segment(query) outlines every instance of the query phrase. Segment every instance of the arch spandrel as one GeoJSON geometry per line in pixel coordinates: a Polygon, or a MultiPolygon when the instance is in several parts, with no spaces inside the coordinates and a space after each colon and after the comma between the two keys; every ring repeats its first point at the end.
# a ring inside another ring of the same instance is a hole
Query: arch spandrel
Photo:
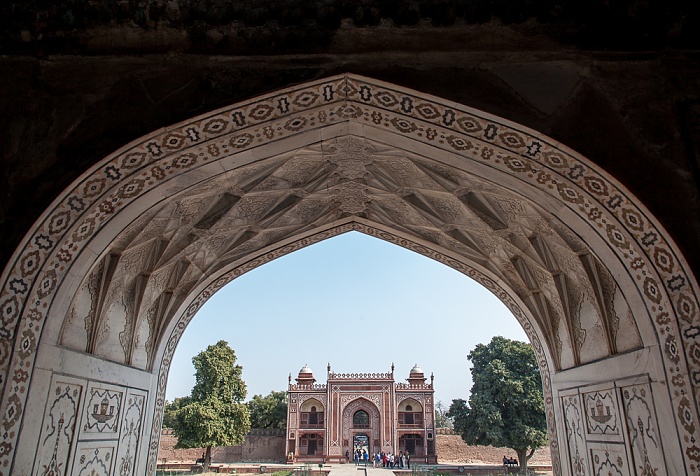
{"type": "Polygon", "coordinates": [[[407,396],[399,401],[398,411],[408,411],[419,412],[423,410],[423,404],[414,398],[415,397],[407,396]],[[408,405],[411,408],[407,408],[408,405]]]}
{"type": "MultiPolygon", "coordinates": [[[[293,88],[223,109],[153,134],[120,150],[89,171],[46,212],[4,273],[0,303],[6,336],[2,336],[0,360],[3,424],[7,433],[0,462],[7,469],[14,456],[39,340],[50,346],[60,333],[63,345],[154,372],[155,408],[161,407],[169,359],[185,324],[207,296],[245,270],[325,236],[353,229],[406,241],[408,247],[477,276],[505,302],[523,324],[548,371],[543,374],[552,436],[567,429],[563,417],[551,423],[562,407],[548,373],[638,348],[659,349],[665,375],[652,375],[653,385],[669,385],[661,400],[674,402],[663,411],[679,432],[685,471],[697,473],[697,414],[694,349],[697,324],[697,284],[674,245],[642,205],[613,180],[577,154],[532,131],[467,108],[365,78],[345,75],[293,88]],[[216,240],[203,240],[219,223],[248,229],[219,254],[216,240]],[[209,177],[235,175],[236,187],[219,194],[206,191],[218,187],[209,177]],[[247,201],[256,226],[226,214],[247,201]],[[75,296],[70,306],[53,298],[57,289],[75,296]],[[116,302],[125,309],[120,319],[109,320],[116,302]],[[586,341],[605,341],[603,346],[586,347],[586,341]],[[479,186],[467,183],[468,168],[479,186]],[[638,338],[621,331],[639,328],[638,338]],[[319,200],[325,186],[332,198],[319,200]],[[171,198],[181,207],[166,210],[171,198]],[[136,260],[140,249],[151,259],[136,260]],[[195,195],[184,196],[206,183],[195,195]],[[97,266],[86,266],[97,255],[97,266]],[[172,213],[166,221],[158,212],[172,213]]],[[[570,473],[568,460],[559,468],[558,451],[552,451],[556,470],[570,473]]],[[[160,425],[158,411],[149,428],[156,442],[160,425]]],[[[628,394],[638,397],[646,390],[632,386],[628,394]]]]}
{"type": "Polygon", "coordinates": [[[322,401],[315,397],[309,397],[300,404],[299,411],[306,412],[312,411],[325,412],[325,404],[321,402],[322,401]],[[316,408],[316,410],[312,410],[312,406],[316,408]]]}

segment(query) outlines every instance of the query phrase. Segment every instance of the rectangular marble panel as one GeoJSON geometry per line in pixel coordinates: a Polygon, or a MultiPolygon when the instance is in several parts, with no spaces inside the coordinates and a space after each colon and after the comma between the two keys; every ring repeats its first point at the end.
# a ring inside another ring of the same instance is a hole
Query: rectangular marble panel
{"type": "Polygon", "coordinates": [[[73,464],[72,475],[84,476],[109,476],[113,475],[112,468],[115,460],[114,456],[116,452],[116,441],[93,441],[91,442],[79,442],[77,447],[73,464]]]}
{"type": "Polygon", "coordinates": [[[147,393],[140,390],[128,389],[124,399],[116,462],[119,476],[132,476],[134,473],[138,456],[139,442],[141,441],[143,422],[143,417],[145,409],[147,393]]]}
{"type": "Polygon", "coordinates": [[[612,444],[591,444],[589,448],[590,452],[590,461],[592,468],[592,476],[629,476],[636,473],[630,472],[628,461],[623,444],[612,444]]]}
{"type": "Polygon", "coordinates": [[[79,424],[80,414],[80,406],[86,381],[55,375],[52,380],[44,413],[40,441],[33,472],[34,475],[42,475],[62,476],[66,474],[70,455],[71,446],[75,438],[76,428],[79,424]]]}
{"type": "Polygon", "coordinates": [[[637,384],[620,388],[629,444],[632,454],[634,467],[638,474],[666,474],[662,445],[659,433],[651,390],[648,384],[637,384]]]}
{"type": "Polygon", "coordinates": [[[576,394],[560,396],[565,419],[566,433],[566,437],[569,450],[571,474],[575,476],[584,476],[588,474],[588,466],[586,463],[587,452],[585,440],[585,429],[583,419],[580,396],[576,394]]]}
{"type": "Polygon", "coordinates": [[[617,397],[614,389],[610,388],[582,394],[584,411],[586,420],[586,427],[589,437],[601,439],[613,439],[619,441],[623,438],[620,429],[620,422],[617,397]]]}
{"type": "Polygon", "coordinates": [[[80,440],[95,439],[116,439],[118,434],[123,399],[125,388],[96,382],[91,382],[88,387],[83,414],[83,418],[80,435],[80,440]]]}

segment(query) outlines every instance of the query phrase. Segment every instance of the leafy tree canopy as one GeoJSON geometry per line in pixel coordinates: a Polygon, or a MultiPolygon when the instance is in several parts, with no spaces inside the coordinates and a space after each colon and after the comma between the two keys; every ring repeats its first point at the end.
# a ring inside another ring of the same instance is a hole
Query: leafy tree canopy
{"type": "Polygon", "coordinates": [[[454,428],[468,444],[488,445],[511,448],[517,453],[522,472],[526,469],[527,462],[537,448],[547,444],[547,429],[541,378],[534,352],[529,344],[496,336],[488,345],[480,344],[467,356],[473,365],[472,371],[473,385],[468,403],[461,399],[453,400],[447,415],[454,419],[454,428]]]}
{"type": "Polygon", "coordinates": [[[174,427],[175,415],[176,411],[192,402],[190,396],[185,397],[177,397],[171,402],[166,401],[164,408],[164,412],[162,425],[165,427],[172,428],[174,427]]]}
{"type": "Polygon", "coordinates": [[[251,428],[286,428],[287,410],[287,392],[283,391],[271,391],[270,394],[264,397],[261,395],[255,395],[247,404],[250,414],[251,428]]]}
{"type": "Polygon", "coordinates": [[[174,412],[173,430],[178,439],[177,448],[206,447],[204,472],[208,472],[212,446],[228,446],[241,444],[250,428],[250,419],[247,407],[243,402],[247,391],[245,383],[242,379],[242,367],[236,364],[235,352],[222,339],[193,358],[196,382],[192,390],[190,400],[174,412]]]}

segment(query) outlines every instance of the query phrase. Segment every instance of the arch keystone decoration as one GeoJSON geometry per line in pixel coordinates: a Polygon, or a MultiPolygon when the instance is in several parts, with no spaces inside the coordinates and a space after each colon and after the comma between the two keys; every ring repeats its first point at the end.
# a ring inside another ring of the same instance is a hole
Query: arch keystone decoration
{"type": "Polygon", "coordinates": [[[554,474],[596,474],[613,466],[623,474],[698,474],[699,470],[698,398],[700,369],[697,282],[672,240],[640,202],[610,176],[577,153],[535,131],[467,107],[379,81],[347,74],[296,86],[205,114],[131,142],[87,171],[46,210],[13,255],[0,280],[0,367],[1,411],[0,474],[154,474],[168,371],[177,342],[194,314],[211,295],[241,274],[283,255],[341,233],[357,231],[397,244],[443,263],[477,280],[505,303],[524,328],[534,346],[542,373],[554,474]]]}

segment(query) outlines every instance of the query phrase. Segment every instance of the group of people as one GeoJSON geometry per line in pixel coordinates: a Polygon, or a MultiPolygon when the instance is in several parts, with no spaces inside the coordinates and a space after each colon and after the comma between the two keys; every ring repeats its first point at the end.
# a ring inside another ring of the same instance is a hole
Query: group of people
{"type": "Polygon", "coordinates": [[[407,451],[403,452],[401,450],[397,456],[391,453],[385,453],[383,452],[375,454],[375,467],[381,467],[394,469],[395,468],[401,469],[405,468],[410,469],[410,456],[407,451]]]}
{"type": "Polygon", "coordinates": [[[503,458],[503,465],[506,466],[518,466],[518,460],[514,458],[509,458],[504,455],[503,458]]]}
{"type": "MultiPolygon", "coordinates": [[[[371,457],[365,449],[359,449],[359,448],[354,451],[354,461],[356,465],[364,463],[365,465],[369,464],[370,457],[372,459],[373,467],[377,468],[404,469],[402,468],[410,469],[410,454],[406,451],[400,451],[398,455],[391,453],[380,452],[376,453],[371,457]]],[[[346,450],[345,458],[349,461],[349,450],[346,450]]]]}

